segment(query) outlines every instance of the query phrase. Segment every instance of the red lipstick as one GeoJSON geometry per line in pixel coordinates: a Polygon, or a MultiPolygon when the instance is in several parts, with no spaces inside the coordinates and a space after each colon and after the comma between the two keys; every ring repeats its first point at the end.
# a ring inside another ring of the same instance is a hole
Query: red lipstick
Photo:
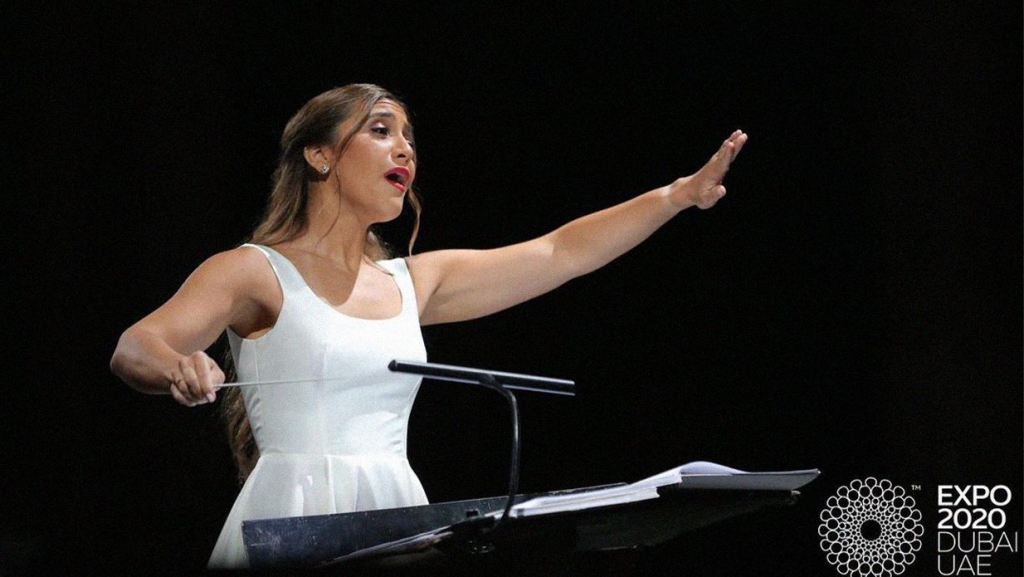
{"type": "Polygon", "coordinates": [[[403,167],[396,167],[384,173],[384,177],[394,186],[404,193],[410,177],[410,171],[403,167]]]}

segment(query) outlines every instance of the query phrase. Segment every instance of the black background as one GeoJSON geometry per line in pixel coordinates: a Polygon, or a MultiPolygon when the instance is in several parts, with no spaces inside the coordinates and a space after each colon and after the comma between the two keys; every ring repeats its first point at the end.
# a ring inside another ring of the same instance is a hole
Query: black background
{"type": "MultiPolygon", "coordinates": [[[[417,252],[454,247],[490,248],[526,239],[694,171],[735,127],[751,138],[727,179],[729,194],[710,211],[687,210],[629,255],[548,295],[483,320],[424,329],[431,361],[575,379],[582,393],[575,400],[522,394],[524,492],[635,480],[691,460],[708,460],[747,470],[822,469],[796,505],[722,523],[644,553],[632,560],[643,574],[833,574],[818,546],[817,519],[826,497],[854,478],[883,477],[914,491],[928,529],[921,558],[904,575],[934,575],[937,484],[1006,484],[1014,491],[1009,528],[1022,527],[1021,14],[951,3],[856,7],[801,1],[774,3],[703,2],[607,7],[410,8],[399,2],[320,3],[268,8],[261,4],[43,4],[3,7],[4,201],[8,298],[0,568],[11,573],[105,569],[176,573],[201,571],[237,490],[223,430],[213,407],[190,409],[130,390],[106,366],[121,331],[166,300],[203,258],[242,242],[262,211],[284,123],[309,97],[349,82],[378,82],[404,98],[412,110],[421,161],[417,184],[426,205],[417,252]]],[[[427,382],[413,411],[409,456],[433,502],[494,495],[504,490],[508,419],[497,396],[457,385],[427,382]]],[[[390,242],[404,247],[412,221],[405,215],[385,229],[390,242]]],[[[996,556],[994,575],[1019,574],[1020,556],[996,556]]]]}

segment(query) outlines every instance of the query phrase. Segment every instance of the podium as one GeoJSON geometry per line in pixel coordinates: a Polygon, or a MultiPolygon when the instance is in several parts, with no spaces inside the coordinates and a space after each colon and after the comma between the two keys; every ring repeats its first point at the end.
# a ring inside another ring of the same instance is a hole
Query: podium
{"type": "Polygon", "coordinates": [[[572,554],[649,547],[671,540],[684,532],[761,509],[794,503],[800,494],[796,490],[818,477],[818,469],[769,473],[751,473],[708,462],[692,462],[636,482],[531,495],[518,495],[519,427],[517,403],[510,389],[574,396],[576,384],[566,380],[445,365],[394,360],[388,369],[438,379],[484,386],[502,395],[509,403],[513,425],[508,494],[504,496],[373,511],[246,521],[242,523],[243,540],[252,569],[338,568],[345,572],[368,568],[421,567],[462,560],[499,559],[559,560],[572,554]]]}
{"type": "MultiPolygon", "coordinates": [[[[797,501],[800,492],[786,486],[802,486],[818,475],[816,469],[778,482],[780,474],[765,473],[740,487],[729,477],[702,476],[696,487],[692,479],[657,487],[657,497],[630,502],[579,507],[571,510],[511,516],[498,523],[507,500],[506,496],[383,510],[316,516],[247,521],[243,523],[243,538],[252,568],[344,568],[436,566],[470,558],[536,556],[553,558],[579,553],[654,546],[678,537],[682,533],[766,508],[790,505],[797,501]],[[758,479],[776,482],[757,483],[758,479]]],[[[517,495],[516,504],[527,503],[538,497],[584,495],[609,488],[630,486],[623,484],[533,495],[517,495]]]]}

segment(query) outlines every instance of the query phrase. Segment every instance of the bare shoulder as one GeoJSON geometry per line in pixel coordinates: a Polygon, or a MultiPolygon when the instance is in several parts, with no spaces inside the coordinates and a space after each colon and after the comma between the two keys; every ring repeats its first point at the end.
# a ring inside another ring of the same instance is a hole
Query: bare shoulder
{"type": "Polygon", "coordinates": [[[468,249],[446,249],[431,251],[405,257],[409,269],[419,274],[426,276],[431,276],[440,274],[445,268],[474,253],[481,252],[468,249]]]}
{"type": "Polygon", "coordinates": [[[214,254],[201,264],[193,274],[200,283],[231,304],[228,323],[235,332],[244,336],[259,332],[272,326],[282,306],[283,296],[275,274],[268,259],[259,249],[249,246],[243,246],[214,254]]]}
{"type": "Polygon", "coordinates": [[[192,274],[200,280],[225,287],[236,285],[245,285],[262,280],[274,280],[273,272],[266,257],[256,248],[243,246],[214,254],[206,259],[192,274]]]}
{"type": "Polygon", "coordinates": [[[202,287],[220,294],[244,308],[254,307],[276,309],[280,307],[281,293],[274,273],[266,256],[254,247],[243,246],[214,254],[203,262],[192,274],[187,284],[193,283],[202,287]]]}
{"type": "Polygon", "coordinates": [[[408,256],[404,258],[416,295],[419,312],[421,318],[438,284],[438,267],[435,262],[437,253],[428,252],[408,256]]]}
{"type": "Polygon", "coordinates": [[[454,251],[445,250],[421,253],[405,257],[404,259],[419,293],[422,288],[430,295],[437,283],[445,263],[454,251]]]}
{"type": "Polygon", "coordinates": [[[229,326],[239,334],[248,334],[272,324],[281,307],[282,297],[273,270],[266,258],[256,249],[242,247],[215,254],[204,261],[196,268],[169,300],[138,322],[135,326],[159,335],[176,350],[198,351],[209,346],[224,329],[229,326]]]}
{"type": "Polygon", "coordinates": [[[437,299],[434,298],[440,287],[445,284],[447,278],[458,275],[465,262],[472,260],[472,256],[483,251],[467,249],[446,249],[421,253],[405,258],[411,276],[415,287],[421,322],[427,324],[432,323],[430,311],[436,308],[437,299]]]}

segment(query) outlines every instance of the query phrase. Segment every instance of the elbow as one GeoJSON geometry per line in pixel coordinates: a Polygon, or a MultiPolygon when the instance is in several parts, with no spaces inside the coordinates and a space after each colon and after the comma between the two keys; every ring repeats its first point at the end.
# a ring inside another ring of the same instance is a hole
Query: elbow
{"type": "Polygon", "coordinates": [[[125,342],[128,332],[126,331],[121,336],[110,360],[109,364],[110,372],[116,376],[127,384],[131,384],[127,377],[127,368],[129,364],[127,357],[125,342]]]}
{"type": "Polygon", "coordinates": [[[123,352],[119,348],[114,351],[109,363],[109,367],[112,374],[113,374],[122,380],[125,380],[124,372],[126,363],[123,352]]]}
{"type": "Polygon", "coordinates": [[[127,329],[121,336],[109,362],[109,367],[112,374],[116,376],[127,385],[138,391],[146,393],[153,392],[144,386],[136,376],[134,368],[138,364],[133,360],[131,337],[131,329],[127,329]]]}
{"type": "Polygon", "coordinates": [[[591,272],[593,269],[578,250],[573,250],[572,244],[564,241],[558,234],[558,230],[544,238],[545,242],[543,255],[548,261],[549,265],[548,269],[552,274],[557,287],[573,279],[591,272]]]}

